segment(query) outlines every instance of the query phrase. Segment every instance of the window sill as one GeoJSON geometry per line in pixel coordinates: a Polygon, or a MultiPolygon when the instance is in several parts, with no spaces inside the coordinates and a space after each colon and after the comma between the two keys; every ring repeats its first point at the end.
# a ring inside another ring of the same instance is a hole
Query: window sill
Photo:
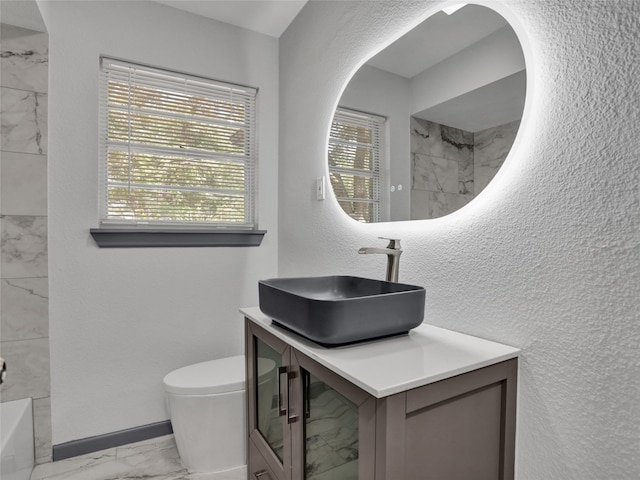
{"type": "Polygon", "coordinates": [[[242,247],[259,246],[266,231],[262,230],[199,230],[139,229],[93,228],[89,230],[97,245],[101,248],[126,248],[149,247],[242,247]]]}

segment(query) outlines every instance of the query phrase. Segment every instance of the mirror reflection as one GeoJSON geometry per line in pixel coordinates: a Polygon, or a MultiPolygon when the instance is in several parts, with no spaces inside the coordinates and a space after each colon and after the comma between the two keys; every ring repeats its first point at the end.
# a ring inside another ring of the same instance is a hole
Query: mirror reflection
{"type": "Polygon", "coordinates": [[[368,222],[431,219],[449,214],[473,200],[492,179],[508,155],[518,130],[525,102],[526,78],[524,55],[516,34],[505,19],[495,11],[479,5],[463,4],[453,13],[438,12],[370,59],[353,76],[342,95],[332,123],[328,149],[329,172],[334,193],[344,211],[357,221],[368,222]]]}

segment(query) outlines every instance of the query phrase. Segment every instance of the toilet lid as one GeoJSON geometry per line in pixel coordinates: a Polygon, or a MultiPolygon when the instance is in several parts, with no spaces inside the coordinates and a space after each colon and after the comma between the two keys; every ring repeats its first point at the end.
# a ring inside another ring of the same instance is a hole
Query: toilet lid
{"type": "MultiPolygon", "coordinates": [[[[238,355],[204,362],[187,366],[176,370],[166,375],[163,380],[165,391],[173,394],[190,395],[203,395],[221,393],[228,393],[245,389],[245,355],[238,355]]],[[[259,359],[259,376],[275,368],[275,362],[267,359],[259,359]]]]}
{"type": "Polygon", "coordinates": [[[199,363],[180,368],[166,375],[163,380],[166,392],[185,395],[201,395],[232,392],[245,389],[245,355],[238,355],[199,363]]]}

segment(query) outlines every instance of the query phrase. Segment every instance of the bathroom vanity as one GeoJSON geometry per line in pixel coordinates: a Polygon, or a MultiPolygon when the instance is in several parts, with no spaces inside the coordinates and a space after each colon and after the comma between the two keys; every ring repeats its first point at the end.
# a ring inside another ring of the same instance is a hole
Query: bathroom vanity
{"type": "Polygon", "coordinates": [[[248,471],[250,479],[273,480],[402,480],[513,479],[514,473],[517,365],[519,349],[424,324],[405,335],[335,348],[324,348],[276,325],[256,307],[241,310],[245,317],[248,417],[248,471]],[[277,366],[270,371],[258,373],[256,367],[260,358],[272,359],[277,366]]]}

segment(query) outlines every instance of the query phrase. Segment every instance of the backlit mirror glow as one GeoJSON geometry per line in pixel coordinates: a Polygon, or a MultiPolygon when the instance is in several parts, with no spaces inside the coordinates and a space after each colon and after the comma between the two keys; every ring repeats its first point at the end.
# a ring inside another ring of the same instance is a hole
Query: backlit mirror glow
{"type": "Polygon", "coordinates": [[[493,178],[507,157],[518,131],[525,103],[526,75],[524,55],[517,35],[505,19],[492,9],[474,4],[457,4],[463,6],[450,14],[438,12],[370,59],[354,74],[343,92],[331,128],[328,151],[329,172],[334,193],[342,209],[358,222],[371,222],[432,219],[452,213],[473,200],[493,178]]]}

